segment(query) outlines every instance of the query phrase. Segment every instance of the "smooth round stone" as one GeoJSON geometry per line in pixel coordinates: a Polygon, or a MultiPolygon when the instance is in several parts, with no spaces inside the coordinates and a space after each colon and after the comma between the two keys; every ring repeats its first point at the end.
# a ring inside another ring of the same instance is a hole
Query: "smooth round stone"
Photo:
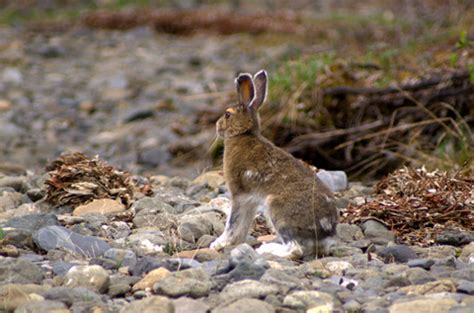
{"type": "Polygon", "coordinates": [[[5,258],[0,258],[0,284],[6,283],[10,283],[29,284],[29,283],[40,284],[44,277],[43,272],[39,266],[29,261],[21,259],[5,258]]]}
{"type": "Polygon", "coordinates": [[[217,273],[218,275],[214,277],[218,282],[218,284],[222,287],[229,282],[233,281],[237,281],[245,279],[252,279],[256,280],[260,279],[265,272],[269,267],[268,262],[249,245],[245,243],[231,249],[228,268],[227,266],[217,273]]]}
{"type": "Polygon", "coordinates": [[[192,183],[198,185],[205,185],[210,187],[211,188],[217,188],[222,185],[225,184],[225,180],[221,171],[210,171],[202,174],[196,178],[194,180],[192,183]]]}
{"type": "Polygon", "coordinates": [[[12,312],[18,307],[24,304],[34,301],[42,301],[45,299],[43,297],[45,293],[49,288],[49,286],[43,286],[35,284],[23,284],[9,283],[4,285],[0,285],[0,300],[2,305],[1,309],[5,312],[12,312]]]}
{"type": "Polygon", "coordinates": [[[226,306],[219,307],[212,311],[214,313],[253,313],[257,312],[262,313],[274,313],[275,309],[269,304],[265,302],[260,300],[247,298],[243,298],[232,303],[226,306]]]}
{"type": "Polygon", "coordinates": [[[409,268],[406,272],[407,277],[412,284],[422,284],[436,280],[434,276],[429,272],[421,268],[416,267],[414,268],[409,268]]]}
{"type": "Polygon", "coordinates": [[[108,296],[113,298],[118,296],[122,296],[124,295],[132,289],[128,283],[115,283],[117,284],[113,284],[109,285],[107,293],[108,296]]]}
{"type": "Polygon", "coordinates": [[[333,192],[339,192],[344,190],[347,189],[348,185],[348,181],[347,174],[343,171],[333,171],[319,170],[316,174],[319,179],[333,192]]]}
{"type": "Polygon", "coordinates": [[[135,265],[137,260],[135,253],[133,251],[124,249],[123,249],[112,248],[104,252],[104,258],[110,259],[116,262],[121,266],[118,267],[124,266],[128,266],[130,267],[135,265]]]}
{"type": "Polygon", "coordinates": [[[91,202],[84,205],[77,206],[74,210],[73,213],[74,216],[83,216],[87,214],[95,213],[100,214],[110,214],[122,212],[126,209],[124,205],[114,200],[110,199],[96,199],[91,202]]]}
{"type": "Polygon", "coordinates": [[[62,302],[69,306],[76,302],[83,301],[86,299],[90,302],[98,303],[102,302],[100,296],[92,290],[87,288],[81,287],[74,288],[62,287],[55,287],[47,290],[44,294],[45,299],[54,300],[62,302]]]}
{"type": "Polygon", "coordinates": [[[430,259],[414,259],[408,261],[407,264],[410,268],[417,267],[418,267],[422,268],[426,270],[430,270],[431,266],[435,265],[435,261],[430,259]]]}
{"type": "Polygon", "coordinates": [[[395,239],[394,233],[388,230],[386,226],[379,222],[374,220],[369,220],[364,222],[361,226],[366,237],[372,240],[377,244],[386,244],[389,242],[393,242],[395,239]]]}
{"type": "Polygon", "coordinates": [[[340,275],[338,276],[344,275],[345,271],[353,268],[352,264],[348,263],[350,262],[342,261],[331,261],[333,262],[328,262],[325,266],[327,270],[328,270],[334,275],[340,275]]]}
{"type": "Polygon", "coordinates": [[[221,258],[221,254],[216,251],[213,249],[205,248],[200,249],[183,251],[182,251],[176,254],[177,257],[182,258],[194,259],[199,262],[203,262],[210,261],[221,258]]]}
{"type": "Polygon", "coordinates": [[[205,313],[209,312],[209,307],[204,301],[200,300],[198,300],[186,297],[181,297],[173,301],[175,309],[175,313],[187,313],[191,312],[196,313],[205,313]]]}
{"type": "Polygon", "coordinates": [[[271,294],[276,294],[279,292],[279,288],[275,285],[265,284],[258,281],[252,280],[242,280],[228,285],[223,289],[219,296],[223,301],[231,301],[235,299],[246,298],[256,298],[261,299],[271,294]]]}
{"type": "Polygon", "coordinates": [[[361,228],[359,226],[350,224],[342,223],[341,223],[336,226],[337,234],[337,236],[342,240],[346,242],[351,242],[361,240],[365,238],[361,228]]]}
{"type": "Polygon", "coordinates": [[[470,233],[466,232],[451,230],[446,230],[440,234],[435,237],[435,242],[439,244],[444,245],[456,246],[456,247],[468,244],[473,241],[474,241],[474,233],[470,233]]]}
{"type": "Polygon", "coordinates": [[[457,291],[461,293],[464,293],[470,295],[474,295],[474,282],[466,280],[459,280],[457,284],[457,291]]]}
{"type": "Polygon", "coordinates": [[[38,213],[34,214],[30,214],[17,217],[11,219],[5,223],[4,227],[8,227],[25,230],[32,233],[46,226],[59,225],[58,219],[55,214],[49,213],[46,214],[42,213],[38,213]]]}
{"type": "Polygon", "coordinates": [[[67,262],[59,261],[58,262],[54,262],[52,265],[52,270],[54,274],[59,275],[64,275],[73,267],[77,265],[77,264],[67,262]]]}
{"type": "Polygon", "coordinates": [[[346,312],[351,313],[355,313],[360,312],[361,308],[361,304],[355,300],[351,300],[349,301],[343,305],[343,308],[346,312]]]}
{"type": "Polygon", "coordinates": [[[98,238],[91,236],[85,236],[74,232],[62,226],[48,226],[42,228],[33,234],[33,240],[38,246],[47,251],[58,249],[86,257],[98,257],[103,255],[111,247],[106,242],[98,238]]]}
{"type": "Polygon", "coordinates": [[[65,304],[61,302],[48,300],[43,300],[41,301],[34,301],[26,303],[23,304],[16,308],[15,313],[28,313],[32,312],[39,313],[64,312],[66,312],[67,308],[65,304]]]}
{"type": "Polygon", "coordinates": [[[410,246],[400,245],[393,245],[383,249],[383,250],[378,253],[379,255],[388,260],[388,259],[392,259],[396,262],[405,263],[409,261],[409,260],[416,259],[417,255],[414,250],[409,247],[410,246]]]}
{"type": "Polygon", "coordinates": [[[190,296],[188,297],[196,298],[203,297],[208,295],[212,286],[210,278],[204,270],[200,269],[189,269],[187,270],[179,271],[165,277],[159,281],[153,286],[153,290],[156,294],[165,295],[171,297],[190,296]]]}
{"type": "Polygon", "coordinates": [[[446,313],[453,307],[458,304],[456,301],[450,298],[440,298],[440,299],[429,297],[423,297],[421,298],[408,300],[408,301],[401,300],[396,302],[389,307],[389,313],[431,313],[435,312],[440,313],[446,313]]]}
{"type": "Polygon", "coordinates": [[[158,282],[171,274],[171,272],[165,268],[161,267],[162,268],[158,268],[151,271],[147,274],[139,281],[133,286],[133,290],[141,290],[150,289],[158,282]]]}
{"type": "Polygon", "coordinates": [[[332,311],[335,307],[334,298],[329,294],[324,292],[316,291],[295,291],[285,296],[283,303],[284,305],[294,309],[307,309],[315,307],[324,306],[328,307],[332,311]]]}
{"type": "Polygon", "coordinates": [[[14,190],[18,192],[25,193],[28,189],[28,185],[27,178],[22,176],[8,176],[4,177],[0,177],[0,188],[10,187],[14,189],[14,190]]]}
{"type": "Polygon", "coordinates": [[[88,265],[84,266],[75,266],[70,269],[65,276],[64,283],[64,287],[83,287],[88,288],[96,292],[101,293],[105,292],[109,285],[109,275],[105,269],[100,266],[96,265],[88,265]]]}
{"type": "Polygon", "coordinates": [[[165,297],[159,296],[152,296],[143,299],[134,301],[132,302],[121,310],[120,313],[136,312],[145,313],[175,313],[174,303],[169,299],[165,297]]]}

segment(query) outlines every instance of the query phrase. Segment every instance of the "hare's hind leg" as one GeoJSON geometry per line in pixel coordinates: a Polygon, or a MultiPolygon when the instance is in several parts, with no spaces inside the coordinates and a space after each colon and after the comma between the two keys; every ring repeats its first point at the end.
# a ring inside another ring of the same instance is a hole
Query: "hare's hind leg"
{"type": "Polygon", "coordinates": [[[211,243],[210,247],[214,249],[219,250],[227,246],[237,244],[244,242],[248,234],[252,222],[255,217],[257,209],[261,201],[259,197],[248,195],[240,195],[232,198],[232,209],[227,219],[224,231],[215,241],[211,243]]]}
{"type": "Polygon", "coordinates": [[[330,248],[335,242],[332,237],[328,237],[324,239],[317,242],[313,239],[305,239],[293,240],[285,242],[279,243],[274,242],[262,244],[256,251],[261,254],[265,254],[266,253],[293,260],[297,260],[306,257],[321,257],[329,255],[330,248]]]}
{"type": "Polygon", "coordinates": [[[307,202],[305,197],[292,194],[290,195],[271,195],[266,198],[267,215],[269,216],[281,243],[271,243],[263,245],[257,250],[260,253],[268,253],[287,258],[296,259],[312,255],[317,256],[327,255],[328,254],[334,227],[329,218],[324,216],[321,218],[321,213],[306,208],[307,202]]]}
{"type": "Polygon", "coordinates": [[[262,244],[259,248],[255,250],[260,254],[266,254],[266,253],[275,255],[281,257],[295,260],[300,259],[303,255],[303,249],[297,241],[292,241],[285,243],[277,243],[275,242],[262,244]]]}
{"type": "Polygon", "coordinates": [[[275,204],[279,204],[273,196],[266,197],[264,208],[264,215],[266,219],[268,225],[271,229],[276,234],[278,238],[278,242],[274,242],[266,243],[262,244],[256,251],[261,254],[272,254],[281,257],[291,259],[300,259],[303,255],[303,248],[298,241],[288,237],[286,232],[280,234],[278,227],[275,227],[274,223],[278,221],[278,218],[275,218],[275,204]]]}

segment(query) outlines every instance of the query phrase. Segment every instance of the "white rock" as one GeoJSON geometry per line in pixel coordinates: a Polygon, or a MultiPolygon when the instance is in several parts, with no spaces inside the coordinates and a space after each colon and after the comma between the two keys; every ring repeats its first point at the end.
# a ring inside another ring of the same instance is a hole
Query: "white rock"
{"type": "Polygon", "coordinates": [[[227,198],[223,197],[218,197],[211,200],[208,205],[212,208],[216,210],[218,210],[226,214],[227,215],[229,215],[231,210],[231,200],[227,198]]]}
{"type": "Polygon", "coordinates": [[[23,75],[22,74],[18,69],[11,67],[7,67],[7,68],[3,70],[2,76],[2,80],[5,82],[14,83],[14,84],[18,84],[22,83],[23,79],[23,75]]]}
{"type": "Polygon", "coordinates": [[[64,281],[64,286],[69,287],[83,287],[88,288],[97,292],[101,293],[105,292],[108,288],[110,279],[108,274],[105,269],[98,265],[86,265],[84,266],[75,266],[70,269],[66,275],[64,281]]]}
{"type": "Polygon", "coordinates": [[[336,192],[342,191],[347,189],[348,185],[348,179],[346,173],[343,171],[333,171],[319,170],[316,175],[331,191],[336,192]]]}
{"type": "Polygon", "coordinates": [[[348,263],[350,262],[342,261],[331,261],[333,262],[328,262],[326,265],[326,269],[330,271],[333,275],[337,275],[342,276],[347,269],[353,268],[352,264],[348,263]]]}

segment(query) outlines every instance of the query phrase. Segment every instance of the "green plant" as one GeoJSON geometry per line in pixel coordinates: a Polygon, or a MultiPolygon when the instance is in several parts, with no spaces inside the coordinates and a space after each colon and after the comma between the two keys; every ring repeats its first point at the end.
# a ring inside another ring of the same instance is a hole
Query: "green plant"
{"type": "Polygon", "coordinates": [[[438,144],[435,149],[435,154],[439,157],[444,160],[453,160],[460,164],[467,162],[471,156],[470,150],[470,146],[467,141],[467,138],[463,136],[457,138],[448,134],[444,133],[438,144]]]}
{"type": "Polygon", "coordinates": [[[388,49],[381,53],[379,59],[380,59],[380,63],[383,68],[388,70],[395,64],[397,64],[396,59],[400,54],[400,51],[397,49],[388,49]]]}
{"type": "MultiPolygon", "coordinates": [[[[459,33],[459,37],[458,40],[455,45],[455,51],[451,52],[449,57],[451,65],[452,67],[456,66],[461,57],[462,52],[467,50],[473,46],[474,46],[474,41],[469,39],[467,35],[467,31],[463,30],[459,33]]],[[[470,79],[473,84],[474,82],[474,63],[471,63],[467,64],[467,69],[470,73],[470,79]]]]}
{"type": "Polygon", "coordinates": [[[468,47],[472,41],[468,39],[467,35],[467,31],[464,30],[460,32],[459,39],[456,45],[458,49],[463,49],[468,47]]]}
{"type": "Polygon", "coordinates": [[[270,96],[275,97],[279,94],[286,92],[291,92],[296,90],[303,83],[315,83],[319,73],[323,70],[325,66],[331,65],[335,59],[335,55],[332,53],[321,53],[307,56],[299,57],[295,59],[284,61],[276,72],[272,75],[269,87],[271,88],[270,96]]]}
{"type": "Polygon", "coordinates": [[[474,84],[474,63],[470,64],[468,64],[467,69],[469,73],[469,76],[471,84],[474,84]]]}
{"type": "Polygon", "coordinates": [[[117,268],[121,268],[123,265],[123,260],[120,260],[116,262],[116,264],[117,268]]]}
{"type": "Polygon", "coordinates": [[[167,253],[169,255],[173,255],[180,251],[179,250],[175,244],[168,242],[163,248],[163,252],[167,253]]]}

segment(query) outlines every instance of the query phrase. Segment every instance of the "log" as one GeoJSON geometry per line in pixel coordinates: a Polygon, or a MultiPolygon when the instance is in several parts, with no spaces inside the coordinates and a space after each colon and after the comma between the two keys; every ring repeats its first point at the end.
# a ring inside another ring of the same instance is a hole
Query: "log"
{"type": "Polygon", "coordinates": [[[377,96],[381,96],[391,94],[398,93],[402,91],[417,91],[433,87],[443,82],[460,80],[464,80],[469,78],[470,74],[468,71],[460,71],[447,76],[434,77],[422,80],[416,83],[412,83],[401,85],[397,87],[375,88],[363,87],[339,86],[331,88],[323,89],[323,94],[327,96],[341,96],[356,95],[377,96]]]}

